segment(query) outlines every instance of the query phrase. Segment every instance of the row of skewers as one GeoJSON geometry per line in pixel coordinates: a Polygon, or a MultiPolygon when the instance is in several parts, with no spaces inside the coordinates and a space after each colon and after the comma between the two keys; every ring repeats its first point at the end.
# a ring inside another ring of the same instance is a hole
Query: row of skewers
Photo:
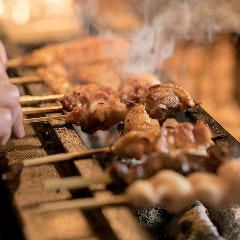
{"type": "MultiPolygon", "coordinates": [[[[110,148],[88,150],[84,152],[55,155],[44,158],[30,159],[23,162],[24,166],[30,166],[72,159],[104,152],[123,157],[139,159],[143,162],[129,168],[122,163],[118,162],[112,165],[105,176],[100,178],[105,184],[114,181],[127,187],[124,194],[111,201],[118,204],[128,202],[137,207],[152,207],[161,205],[173,212],[180,211],[192,201],[198,199],[211,206],[222,206],[226,204],[239,202],[240,197],[236,190],[240,182],[239,163],[235,158],[240,156],[230,155],[225,156],[218,148],[218,154],[211,154],[212,140],[213,136],[208,126],[201,122],[193,124],[188,122],[180,123],[170,118],[175,118],[177,114],[195,106],[194,101],[186,90],[176,85],[161,83],[154,75],[146,73],[142,74],[120,74],[123,64],[128,54],[128,43],[120,38],[102,38],[98,36],[89,38],[69,44],[46,47],[14,61],[12,63],[24,66],[46,66],[38,69],[38,73],[45,72],[42,76],[47,84],[54,87],[55,92],[64,94],[52,96],[27,98],[34,102],[60,99],[62,106],[55,111],[63,109],[68,113],[64,116],[66,123],[78,124],[83,131],[90,134],[100,130],[105,130],[113,125],[121,123],[120,137],[110,148]],[[100,81],[97,75],[83,77],[84,74],[77,75],[75,69],[85,69],[85,73],[95,68],[100,69],[100,81]],[[76,85],[68,80],[69,76],[75,76],[76,85]],[[108,81],[110,72],[115,76],[114,81],[108,81]],[[52,70],[61,69],[53,74],[52,70]],[[81,57],[75,58],[80,52],[81,57]]],[[[63,203],[66,208],[73,207],[86,207],[81,200],[70,200],[63,203]]],[[[59,203],[50,203],[42,206],[42,210],[55,209],[59,206],[64,207],[59,203]]],[[[102,203],[92,202],[88,207],[99,207],[102,203]]],[[[81,179],[76,179],[80,185],[73,184],[75,188],[81,186],[81,179]]],[[[93,178],[85,184],[95,183],[93,178]]],[[[22,103],[28,103],[27,99],[22,98],[22,103]]],[[[63,180],[62,186],[66,187],[63,180]]],[[[41,80],[37,76],[36,81],[41,80]]]]}

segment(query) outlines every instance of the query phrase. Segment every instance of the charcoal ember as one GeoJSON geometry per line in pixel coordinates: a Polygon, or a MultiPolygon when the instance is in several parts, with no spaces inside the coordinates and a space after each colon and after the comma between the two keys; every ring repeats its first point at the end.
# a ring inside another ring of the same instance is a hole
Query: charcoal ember
{"type": "Polygon", "coordinates": [[[209,213],[211,216],[211,218],[220,231],[221,235],[228,239],[240,239],[240,206],[238,205],[235,205],[224,208],[218,209],[209,208],[209,213]]]}
{"type": "Polygon", "coordinates": [[[170,222],[174,215],[168,212],[164,209],[160,207],[156,207],[158,208],[142,209],[135,209],[134,212],[138,219],[141,225],[142,226],[149,232],[154,239],[162,239],[163,234],[165,230],[164,230],[166,226],[170,222]]]}
{"type": "Polygon", "coordinates": [[[201,202],[197,202],[189,209],[187,209],[181,213],[175,215],[165,229],[164,239],[170,240],[174,239],[179,240],[216,240],[222,240],[226,239],[219,234],[218,230],[211,220],[208,215],[208,211],[201,202]]]}

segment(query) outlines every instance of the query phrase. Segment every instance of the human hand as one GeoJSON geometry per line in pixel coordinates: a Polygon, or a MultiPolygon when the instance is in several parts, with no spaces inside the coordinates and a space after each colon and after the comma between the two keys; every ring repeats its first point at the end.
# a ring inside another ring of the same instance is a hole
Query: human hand
{"type": "Polygon", "coordinates": [[[9,83],[9,79],[5,70],[7,63],[7,55],[4,46],[0,40],[0,145],[5,145],[11,136],[15,138],[22,138],[25,133],[22,120],[22,113],[21,108],[19,102],[19,95],[20,97],[19,91],[17,87],[9,83]]]}

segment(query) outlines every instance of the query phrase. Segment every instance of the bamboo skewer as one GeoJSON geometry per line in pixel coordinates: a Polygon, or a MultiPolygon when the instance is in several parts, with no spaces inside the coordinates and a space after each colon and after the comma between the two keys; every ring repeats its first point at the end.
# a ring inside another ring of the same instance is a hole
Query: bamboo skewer
{"type": "Polygon", "coordinates": [[[28,95],[22,96],[20,98],[20,104],[25,104],[38,103],[47,102],[55,100],[59,100],[60,99],[65,95],[61,94],[59,95],[55,95],[39,96],[32,96],[28,95]]]}
{"type": "Polygon", "coordinates": [[[43,81],[41,77],[36,75],[34,75],[32,76],[18,77],[10,78],[10,83],[15,84],[31,83],[37,82],[41,82],[43,81]]]}
{"type": "Polygon", "coordinates": [[[52,163],[63,161],[71,160],[75,158],[79,158],[84,157],[91,156],[95,154],[102,153],[108,153],[112,152],[112,148],[110,147],[105,147],[107,148],[102,148],[87,150],[79,152],[65,153],[57,154],[43,157],[30,159],[23,160],[23,166],[26,167],[52,163]]]}
{"type": "Polygon", "coordinates": [[[96,209],[108,206],[125,205],[129,203],[127,196],[123,195],[115,195],[106,199],[97,200],[93,198],[75,199],[71,200],[67,200],[56,202],[47,203],[41,204],[39,205],[38,210],[41,212],[45,212],[61,210],[76,209],[86,210],[87,209],[96,209]]]}
{"type": "Polygon", "coordinates": [[[27,124],[32,123],[43,122],[53,120],[64,120],[66,117],[66,115],[53,115],[49,116],[36,118],[25,118],[24,117],[23,122],[27,124]]]}
{"type": "Polygon", "coordinates": [[[48,107],[26,107],[22,108],[23,115],[24,114],[31,114],[46,113],[57,112],[62,111],[62,106],[52,106],[48,107]]]}
{"type": "Polygon", "coordinates": [[[48,180],[44,182],[44,189],[48,191],[64,189],[76,189],[85,188],[92,184],[109,184],[113,182],[113,180],[111,176],[107,174],[100,174],[102,175],[95,176],[92,178],[85,178],[76,176],[74,177],[70,177],[58,179],[48,180]]]}
{"type": "Polygon", "coordinates": [[[21,57],[17,57],[15,58],[9,59],[7,65],[8,68],[12,67],[16,67],[21,66],[22,60],[22,58],[21,57]]]}

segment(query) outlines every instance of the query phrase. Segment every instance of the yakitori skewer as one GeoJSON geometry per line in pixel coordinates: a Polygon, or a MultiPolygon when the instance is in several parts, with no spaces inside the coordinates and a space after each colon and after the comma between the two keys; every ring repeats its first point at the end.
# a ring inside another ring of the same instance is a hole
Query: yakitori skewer
{"type": "Polygon", "coordinates": [[[216,173],[212,173],[198,172],[191,174],[186,177],[176,172],[169,170],[162,170],[149,179],[145,180],[138,180],[128,186],[123,195],[116,195],[100,201],[92,198],[86,199],[69,200],[60,202],[48,203],[40,205],[39,208],[42,211],[49,211],[69,209],[77,208],[82,209],[88,209],[106,207],[104,206],[119,204],[129,204],[135,207],[146,208],[150,208],[158,206],[162,206],[171,212],[179,212],[189,205],[192,201],[198,199],[208,206],[215,207],[222,207],[228,204],[235,204],[240,202],[240,195],[239,191],[240,177],[239,173],[240,167],[239,161],[235,159],[232,159],[220,165],[216,173]]]}
{"type": "Polygon", "coordinates": [[[238,157],[239,155],[240,147],[237,145],[227,147],[219,146],[213,146],[207,149],[208,156],[200,156],[192,154],[187,153],[181,153],[175,156],[172,156],[168,154],[160,154],[154,153],[149,155],[145,161],[136,165],[129,167],[127,163],[122,162],[118,161],[113,163],[108,168],[104,174],[98,175],[91,178],[75,177],[70,177],[58,179],[51,179],[44,182],[44,188],[47,190],[75,189],[85,188],[92,184],[112,184],[110,183],[119,184],[122,186],[126,186],[137,180],[142,179],[146,179],[150,177],[160,170],[169,169],[173,170],[182,174],[186,176],[192,173],[200,171],[211,172],[215,172],[221,164],[225,162],[234,157],[238,157]]]}
{"type": "Polygon", "coordinates": [[[21,84],[28,83],[41,82],[43,81],[41,77],[37,75],[34,75],[32,76],[16,77],[10,78],[10,82],[13,84],[21,84]]]}
{"type": "Polygon", "coordinates": [[[37,96],[25,95],[20,97],[20,104],[26,104],[39,103],[52,101],[61,99],[64,95],[62,94],[58,94],[60,95],[53,95],[41,96],[37,96]]]}
{"type": "MultiPolygon", "coordinates": [[[[180,152],[193,152],[199,155],[206,154],[206,148],[212,144],[211,136],[212,137],[210,129],[203,122],[198,122],[194,125],[187,123],[178,123],[174,126],[169,127],[167,126],[162,126],[161,129],[156,130],[155,124],[152,129],[143,130],[135,131],[137,130],[130,131],[122,136],[116,141],[112,147],[88,150],[78,153],[72,153],[75,157],[75,154],[86,155],[99,153],[106,152],[110,152],[116,155],[121,156],[132,158],[141,159],[145,154],[149,154],[155,152],[162,153],[166,153],[168,152],[176,155],[180,152]]],[[[41,164],[48,163],[48,159],[54,159],[54,162],[68,160],[71,153],[66,153],[64,154],[59,154],[42,158],[31,160],[26,160],[32,162],[31,165],[37,165],[41,164]]]]}
{"type": "Polygon", "coordinates": [[[23,107],[22,110],[23,114],[32,114],[45,113],[58,112],[63,110],[62,107],[63,106],[51,106],[47,107],[23,107]]]}
{"type": "Polygon", "coordinates": [[[44,122],[54,120],[64,120],[66,116],[67,115],[53,115],[49,116],[36,118],[25,118],[24,117],[23,122],[27,124],[31,123],[44,122]]]}
{"type": "Polygon", "coordinates": [[[26,160],[23,161],[23,166],[26,167],[39,165],[43,164],[47,164],[57,162],[75,159],[75,158],[79,158],[89,156],[100,153],[108,153],[112,152],[112,150],[110,147],[95,149],[94,149],[82,151],[78,152],[66,153],[52,155],[43,157],[30,159],[26,160]]]}

